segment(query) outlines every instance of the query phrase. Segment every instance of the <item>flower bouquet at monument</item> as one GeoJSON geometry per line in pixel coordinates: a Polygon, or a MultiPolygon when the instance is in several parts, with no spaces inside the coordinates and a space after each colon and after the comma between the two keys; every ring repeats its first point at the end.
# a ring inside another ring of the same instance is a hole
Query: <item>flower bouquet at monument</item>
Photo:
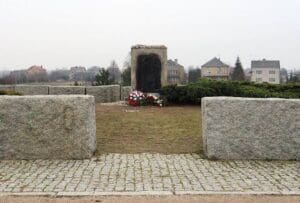
{"type": "Polygon", "coordinates": [[[158,93],[144,93],[140,91],[134,91],[130,93],[128,97],[128,105],[133,106],[144,106],[149,105],[158,106],[162,107],[164,105],[164,101],[163,101],[158,93]]]}
{"type": "Polygon", "coordinates": [[[140,91],[134,91],[130,93],[128,97],[128,105],[133,106],[143,106],[147,105],[146,97],[144,93],[140,91]]]}
{"type": "Polygon", "coordinates": [[[148,93],[146,96],[148,105],[153,105],[162,107],[164,104],[163,100],[161,98],[159,93],[148,93]]]}

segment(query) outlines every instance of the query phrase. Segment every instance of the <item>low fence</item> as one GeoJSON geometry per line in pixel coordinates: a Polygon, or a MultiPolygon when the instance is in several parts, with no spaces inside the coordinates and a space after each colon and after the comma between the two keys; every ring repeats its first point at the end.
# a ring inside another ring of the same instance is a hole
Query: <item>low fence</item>
{"type": "Polygon", "coordinates": [[[0,141],[0,159],[81,159],[90,158],[96,149],[96,134],[95,111],[95,102],[93,96],[83,95],[50,95],[44,96],[41,95],[37,96],[0,96],[0,141]]]}
{"type": "Polygon", "coordinates": [[[300,99],[279,99],[271,98],[267,99],[249,98],[217,97],[208,97],[202,99],[202,117],[203,145],[204,151],[208,158],[215,159],[260,159],[283,160],[300,160],[300,99]]]}
{"type": "Polygon", "coordinates": [[[0,85],[0,90],[13,90],[22,94],[23,95],[72,95],[76,94],[81,95],[94,95],[96,103],[103,103],[114,102],[122,100],[129,95],[131,88],[130,86],[111,85],[103,86],[57,86],[35,85],[0,85]]]}

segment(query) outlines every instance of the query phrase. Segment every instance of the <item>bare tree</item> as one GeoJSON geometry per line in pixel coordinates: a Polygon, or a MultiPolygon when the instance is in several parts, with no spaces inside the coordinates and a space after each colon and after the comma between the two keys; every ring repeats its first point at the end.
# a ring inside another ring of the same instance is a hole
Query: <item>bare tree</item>
{"type": "Polygon", "coordinates": [[[118,65],[115,60],[112,60],[110,65],[107,69],[107,70],[109,73],[109,77],[111,81],[113,81],[114,84],[117,84],[121,82],[121,72],[118,66],[118,65]]]}

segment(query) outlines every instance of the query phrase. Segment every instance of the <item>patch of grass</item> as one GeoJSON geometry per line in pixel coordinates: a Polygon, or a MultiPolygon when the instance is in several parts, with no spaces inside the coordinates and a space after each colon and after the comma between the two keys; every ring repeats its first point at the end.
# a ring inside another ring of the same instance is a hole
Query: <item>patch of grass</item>
{"type": "Polygon", "coordinates": [[[162,153],[168,154],[173,153],[198,153],[202,151],[201,120],[201,110],[199,106],[177,106],[158,108],[160,107],[135,107],[113,106],[103,106],[97,103],[96,108],[97,140],[97,150],[96,154],[111,153],[141,153],[145,152],[162,153]]]}

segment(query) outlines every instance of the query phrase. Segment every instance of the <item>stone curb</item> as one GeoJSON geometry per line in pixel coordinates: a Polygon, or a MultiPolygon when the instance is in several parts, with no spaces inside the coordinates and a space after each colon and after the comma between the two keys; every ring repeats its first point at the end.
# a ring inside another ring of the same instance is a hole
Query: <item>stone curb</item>
{"type": "Polygon", "coordinates": [[[238,191],[175,191],[174,194],[177,195],[300,195],[300,191],[244,191],[246,192],[238,191]]]}
{"type": "Polygon", "coordinates": [[[184,195],[283,195],[300,196],[300,191],[264,191],[248,191],[243,192],[239,191],[173,191],[141,191],[137,192],[15,192],[17,193],[9,192],[4,192],[0,193],[0,197],[7,196],[40,196],[63,197],[73,197],[94,196],[166,196],[179,195],[177,196],[184,195]]]}
{"type": "Polygon", "coordinates": [[[5,196],[46,196],[44,197],[49,196],[56,196],[57,193],[53,192],[2,192],[1,194],[0,192],[0,197],[5,196]]]}
{"type": "Polygon", "coordinates": [[[165,196],[171,195],[175,194],[171,191],[139,191],[137,192],[95,192],[95,196],[165,196]]]}

